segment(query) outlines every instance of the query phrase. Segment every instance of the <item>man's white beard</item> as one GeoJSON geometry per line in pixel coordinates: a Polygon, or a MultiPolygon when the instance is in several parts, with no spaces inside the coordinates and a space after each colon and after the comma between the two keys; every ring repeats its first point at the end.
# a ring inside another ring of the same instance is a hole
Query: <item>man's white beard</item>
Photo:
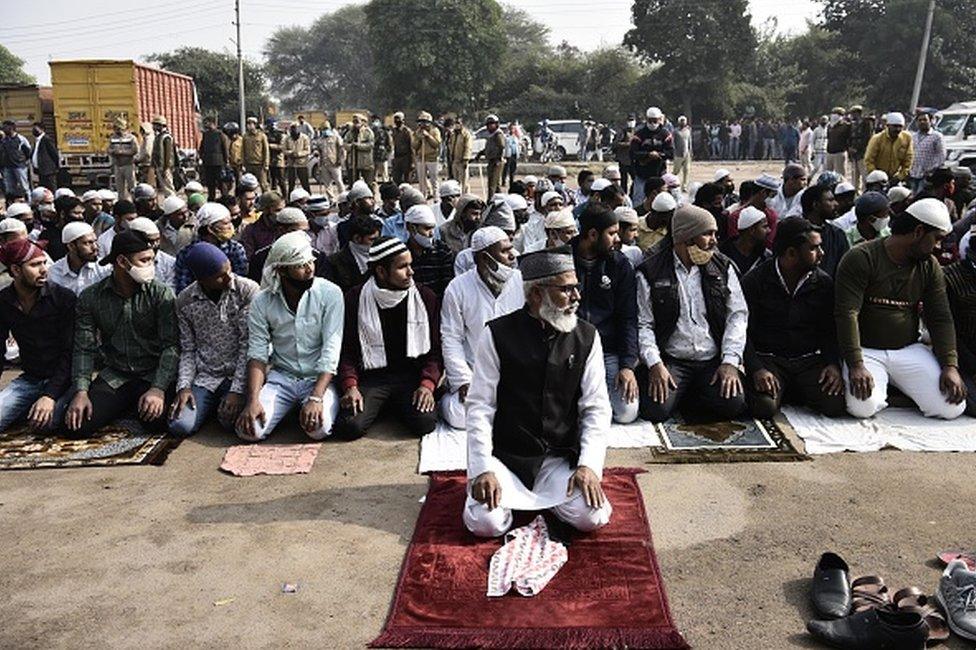
{"type": "Polygon", "coordinates": [[[566,313],[566,310],[556,306],[548,294],[545,294],[543,300],[539,313],[540,318],[559,332],[568,333],[575,329],[577,325],[576,305],[572,305],[570,313],[566,313]]]}

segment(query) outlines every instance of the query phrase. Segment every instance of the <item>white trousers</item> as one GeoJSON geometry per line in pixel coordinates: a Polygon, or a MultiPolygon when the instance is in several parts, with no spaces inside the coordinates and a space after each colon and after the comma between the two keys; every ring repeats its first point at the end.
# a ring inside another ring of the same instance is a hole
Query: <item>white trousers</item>
{"type": "Polygon", "coordinates": [[[926,417],[947,419],[954,419],[963,414],[967,403],[950,404],[940,390],[939,383],[941,368],[933,353],[921,343],[915,343],[904,348],[895,350],[862,349],[864,365],[872,375],[874,386],[872,393],[867,400],[859,400],[851,393],[848,368],[844,366],[844,377],[846,385],[846,405],[849,413],[856,418],[870,418],[887,407],[887,392],[889,382],[914,401],[926,417]]]}
{"type": "MultiPolygon", "coordinates": [[[[268,374],[266,382],[260,391],[259,400],[265,412],[265,423],[263,427],[259,421],[253,421],[254,433],[253,437],[237,430],[238,437],[253,442],[259,442],[267,438],[284,417],[295,407],[301,408],[317,382],[314,378],[302,379],[295,378],[272,369],[268,374]]],[[[328,387],[323,397],[323,422],[319,429],[306,433],[311,439],[320,440],[330,435],[339,407],[339,398],[334,384],[328,387]]]]}
{"type": "Polygon", "coordinates": [[[459,393],[457,390],[444,394],[440,401],[439,405],[442,419],[451,427],[457,429],[466,429],[466,413],[465,404],[461,402],[459,393]]]}
{"type": "Polygon", "coordinates": [[[438,182],[439,162],[424,162],[418,159],[416,163],[416,167],[420,192],[427,198],[433,196],[438,187],[438,182]]]}
{"type": "Polygon", "coordinates": [[[321,164],[318,168],[318,182],[324,186],[324,191],[333,199],[343,192],[345,192],[345,187],[342,176],[342,169],[338,166],[333,167],[326,164],[321,164]]]}
{"type": "MultiPolygon", "coordinates": [[[[507,532],[513,523],[512,510],[500,506],[490,511],[485,504],[477,502],[469,495],[466,500],[462,518],[467,529],[475,535],[481,537],[497,537],[507,532]]],[[[577,491],[574,496],[564,503],[550,508],[556,517],[583,532],[589,532],[608,524],[612,513],[612,505],[605,499],[602,508],[590,508],[581,492],[577,491]]]]}

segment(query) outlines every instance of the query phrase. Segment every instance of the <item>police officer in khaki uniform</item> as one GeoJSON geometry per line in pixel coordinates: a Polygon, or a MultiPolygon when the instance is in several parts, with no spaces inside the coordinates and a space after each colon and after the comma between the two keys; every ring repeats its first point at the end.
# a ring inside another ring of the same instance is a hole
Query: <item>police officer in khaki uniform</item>
{"type": "Polygon", "coordinates": [[[164,198],[175,194],[174,179],[174,169],[177,163],[177,154],[174,140],[168,129],[168,124],[166,118],[160,114],[153,118],[152,123],[155,134],[155,139],[152,151],[152,165],[155,173],[157,188],[164,198]]]}
{"type": "Polygon", "coordinates": [[[139,142],[135,135],[127,130],[127,120],[122,116],[115,118],[113,132],[109,140],[108,153],[113,169],[116,192],[121,200],[131,200],[131,194],[136,182],[136,171],[135,158],[139,151],[139,142]]]}

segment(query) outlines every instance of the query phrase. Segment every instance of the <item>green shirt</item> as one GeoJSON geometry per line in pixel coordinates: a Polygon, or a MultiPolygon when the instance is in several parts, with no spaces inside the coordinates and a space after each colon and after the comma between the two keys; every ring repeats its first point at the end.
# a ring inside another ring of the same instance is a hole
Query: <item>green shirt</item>
{"type": "Polygon", "coordinates": [[[925,320],[931,335],[934,353],[942,366],[957,366],[957,353],[954,326],[949,308],[943,271],[934,257],[902,266],[896,265],[887,254],[883,237],[853,247],[841,260],[835,278],[835,314],[840,353],[849,365],[862,361],[862,348],[883,349],[899,349],[919,341],[919,309],[923,303],[925,320]]]}
{"type": "MultiPolygon", "coordinates": [[[[845,231],[849,243],[852,248],[856,245],[865,241],[866,241],[856,225],[856,224],[845,231]]],[[[874,238],[877,239],[886,237],[890,235],[890,230],[887,226],[874,238]]]]}
{"type": "Polygon", "coordinates": [[[75,390],[89,390],[94,370],[96,354],[101,353],[105,365],[98,375],[112,387],[117,388],[131,379],[140,378],[150,382],[153,387],[165,391],[175,378],[179,359],[178,332],[175,311],[175,298],[171,289],[156,281],[140,286],[131,297],[125,298],[115,291],[114,276],[110,275],[82,291],[77,304],[72,370],[73,382],[75,390]]]}

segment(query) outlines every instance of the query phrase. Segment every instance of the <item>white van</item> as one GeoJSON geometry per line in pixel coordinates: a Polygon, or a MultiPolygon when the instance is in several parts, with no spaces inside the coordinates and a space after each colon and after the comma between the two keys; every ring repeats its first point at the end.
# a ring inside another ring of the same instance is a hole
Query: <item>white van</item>
{"type": "MultiPolygon", "coordinates": [[[[565,159],[569,156],[579,157],[579,140],[583,127],[582,120],[548,120],[548,126],[555,133],[557,149],[553,158],[556,162],[565,159]]],[[[542,130],[539,124],[533,139],[533,149],[536,154],[540,154],[543,149],[541,141],[537,134],[542,130]]]]}
{"type": "Polygon", "coordinates": [[[966,140],[976,135],[976,100],[972,101],[958,102],[937,113],[936,129],[941,133],[946,143],[957,141],[966,140]]]}

